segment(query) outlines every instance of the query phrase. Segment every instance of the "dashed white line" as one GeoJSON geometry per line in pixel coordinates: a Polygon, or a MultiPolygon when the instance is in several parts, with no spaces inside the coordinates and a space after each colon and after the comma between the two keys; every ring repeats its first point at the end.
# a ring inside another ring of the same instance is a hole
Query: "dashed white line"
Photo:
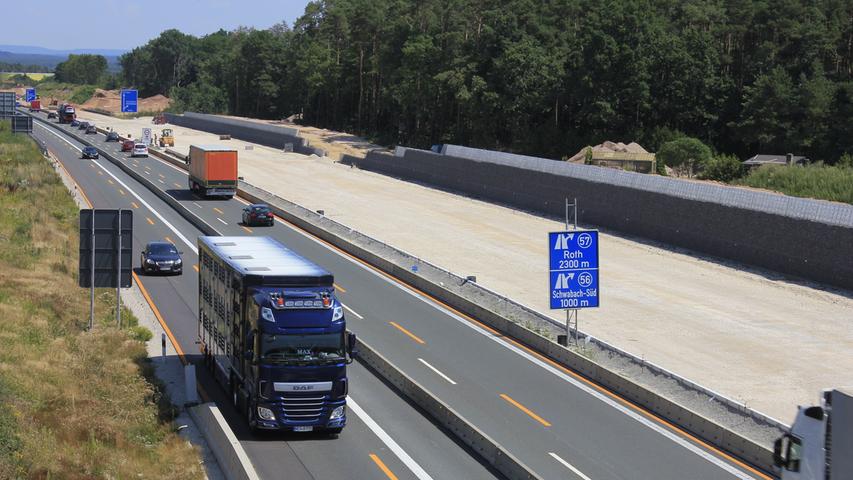
{"type": "Polygon", "coordinates": [[[217,216],[217,220],[226,225],[228,225],[225,221],[218,217],[217,216]]]}
{"type": "Polygon", "coordinates": [[[409,469],[419,480],[432,480],[431,476],[425,472],[423,468],[404,451],[399,445],[357,404],[351,395],[347,401],[348,406],[373,432],[409,469]]]}
{"type": "Polygon", "coordinates": [[[591,480],[591,479],[575,467],[563,459],[553,452],[548,452],[549,455],[568,469],[584,480],[591,480]]]}
{"type": "Polygon", "coordinates": [[[346,305],[344,304],[342,304],[345,309],[360,319],[364,319],[364,317],[346,305]]]}
{"type": "Polygon", "coordinates": [[[202,206],[195,202],[193,202],[191,203],[199,208],[203,208],[202,206]]]}
{"type": "Polygon", "coordinates": [[[419,361],[445,380],[453,385],[456,385],[457,383],[451,379],[446,375],[430,364],[423,359],[422,358],[418,358],[419,361]]]}

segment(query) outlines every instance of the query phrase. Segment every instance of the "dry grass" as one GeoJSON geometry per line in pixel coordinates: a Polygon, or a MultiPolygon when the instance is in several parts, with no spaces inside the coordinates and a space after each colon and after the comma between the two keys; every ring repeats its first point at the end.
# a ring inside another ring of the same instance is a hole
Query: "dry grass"
{"type": "MultiPolygon", "coordinates": [[[[139,327],[122,331],[112,327],[114,292],[105,290],[97,295],[98,325],[94,333],[83,332],[88,318],[88,292],[77,287],[77,209],[58,177],[26,136],[11,137],[5,124],[0,129],[0,312],[0,479],[32,478],[153,478],[188,479],[203,477],[198,452],[176,434],[171,420],[173,413],[155,385],[143,343],[138,340],[139,327]]],[[[136,322],[129,312],[122,312],[131,328],[136,322]]]]}

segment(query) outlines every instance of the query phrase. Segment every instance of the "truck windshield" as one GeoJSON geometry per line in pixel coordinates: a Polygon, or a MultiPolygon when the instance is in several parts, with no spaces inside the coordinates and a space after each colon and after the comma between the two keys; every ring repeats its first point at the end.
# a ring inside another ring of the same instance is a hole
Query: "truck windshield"
{"type": "Polygon", "coordinates": [[[261,355],[260,360],[265,363],[300,365],[336,363],[345,360],[344,349],[344,338],[342,333],[332,333],[328,334],[282,335],[273,335],[267,334],[261,335],[261,355]]]}

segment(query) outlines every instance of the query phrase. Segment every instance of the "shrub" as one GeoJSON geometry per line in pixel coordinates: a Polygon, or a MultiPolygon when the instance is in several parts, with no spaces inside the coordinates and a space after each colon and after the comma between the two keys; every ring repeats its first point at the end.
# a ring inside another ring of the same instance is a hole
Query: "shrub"
{"type": "Polygon", "coordinates": [[[664,143],[656,154],[657,160],[672,168],[680,174],[685,174],[692,176],[695,166],[704,166],[712,157],[711,149],[699,140],[691,137],[683,137],[664,143]]]}
{"type": "Polygon", "coordinates": [[[826,166],[822,164],[814,164],[803,167],[794,167],[771,165],[767,165],[751,171],[747,176],[735,182],[735,184],[768,189],[795,196],[843,202],[853,204],[853,168],[826,166]]]}
{"type": "Polygon", "coordinates": [[[724,182],[728,183],[742,177],[745,173],[745,168],[739,159],[732,155],[720,155],[713,158],[705,164],[702,171],[699,175],[699,178],[724,182]]]}

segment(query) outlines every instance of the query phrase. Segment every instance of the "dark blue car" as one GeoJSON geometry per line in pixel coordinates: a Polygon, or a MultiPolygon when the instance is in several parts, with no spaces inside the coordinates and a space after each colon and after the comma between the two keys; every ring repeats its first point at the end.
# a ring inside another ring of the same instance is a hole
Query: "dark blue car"
{"type": "Polygon", "coordinates": [[[153,273],[167,273],[182,274],[182,265],[181,252],[178,251],[174,244],[167,242],[150,242],[142,252],[140,262],[142,271],[146,274],[153,273]]]}
{"type": "Polygon", "coordinates": [[[87,146],[82,149],[82,159],[99,159],[99,154],[98,150],[94,147],[90,146],[87,146]]]}

